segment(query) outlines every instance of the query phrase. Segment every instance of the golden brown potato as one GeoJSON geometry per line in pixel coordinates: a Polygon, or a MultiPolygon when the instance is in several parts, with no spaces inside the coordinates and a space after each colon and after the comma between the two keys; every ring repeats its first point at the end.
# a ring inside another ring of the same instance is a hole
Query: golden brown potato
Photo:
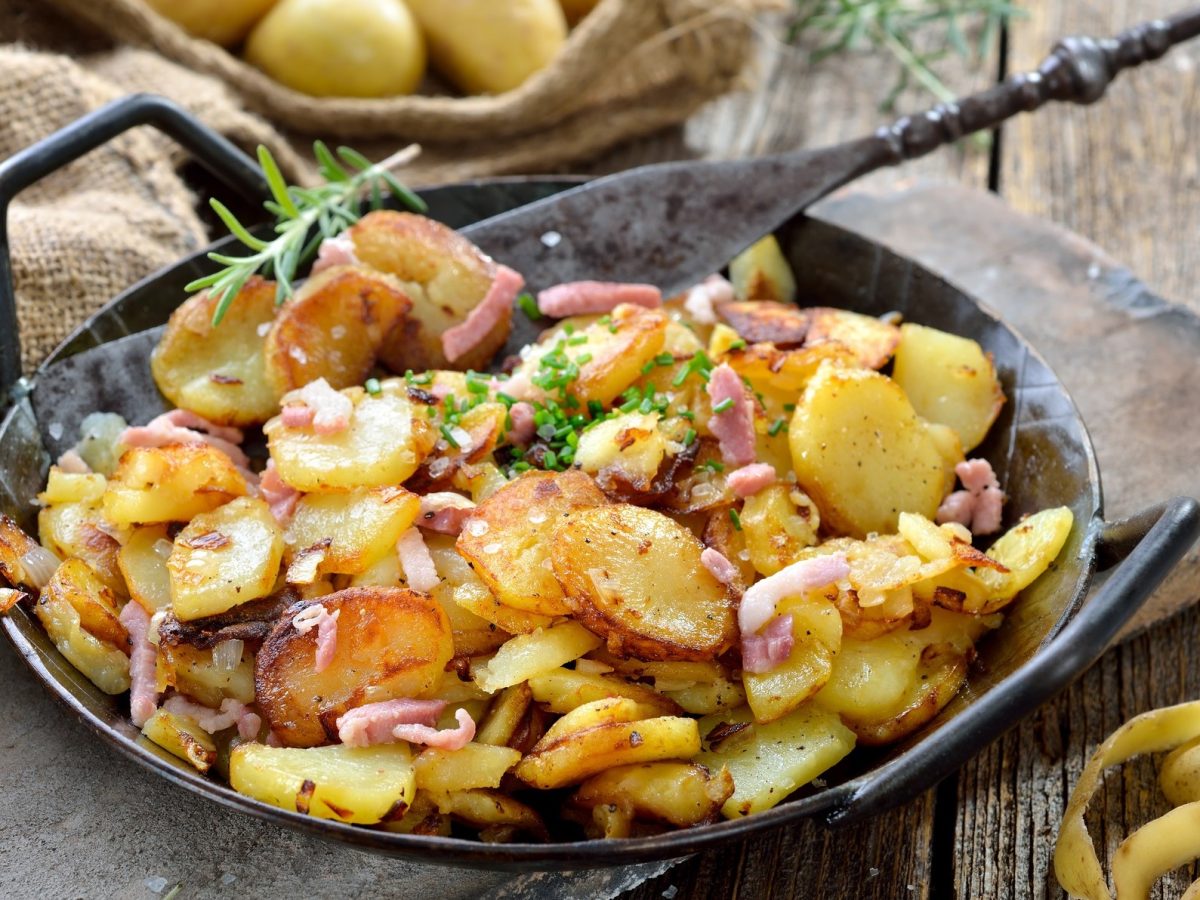
{"type": "Polygon", "coordinates": [[[729,353],[726,360],[739,375],[748,380],[756,395],[761,396],[767,423],[773,423],[780,417],[787,416],[823,363],[849,368],[859,368],[858,358],[854,351],[842,344],[834,342],[826,342],[809,347],[781,350],[767,344],[753,344],[744,349],[729,353]]]}
{"type": "Polygon", "coordinates": [[[1066,506],[1041,511],[1021,521],[1002,536],[988,550],[986,555],[1008,570],[1003,572],[990,568],[978,569],[976,575],[989,586],[991,597],[983,608],[966,610],[983,614],[994,612],[1002,607],[1049,568],[1066,543],[1073,525],[1073,513],[1066,506]]]}
{"type": "Polygon", "coordinates": [[[627,505],[615,505],[578,513],[556,533],[551,550],[554,572],[563,589],[569,608],[590,630],[605,637],[609,653],[653,660],[710,660],[731,647],[736,637],[735,598],[699,561],[704,547],[686,528],[659,512],[627,505]]]}
{"type": "Polygon", "coordinates": [[[681,467],[670,488],[658,504],[665,510],[679,514],[707,513],[714,510],[726,511],[737,500],[728,485],[718,442],[714,438],[702,437],[696,442],[694,459],[681,467]]]}
{"type": "Polygon", "coordinates": [[[534,700],[545,705],[550,712],[564,714],[586,703],[613,697],[623,697],[631,699],[645,707],[656,709],[659,715],[679,715],[682,711],[679,705],[659,692],[645,685],[628,681],[623,678],[560,668],[542,672],[529,678],[528,683],[534,700]]]}
{"type": "Polygon", "coordinates": [[[434,748],[424,749],[414,761],[417,789],[425,791],[444,793],[485,788],[499,788],[502,777],[521,759],[521,753],[511,748],[473,741],[460,749],[451,751],[434,748]]]}
{"type": "Polygon", "coordinates": [[[599,646],[601,640],[577,622],[570,621],[514,637],[501,646],[494,656],[475,670],[474,681],[488,694],[525,681],[541,673],[550,671],[575,660],[599,646]]]}
{"type": "Polygon", "coordinates": [[[319,570],[322,574],[353,574],[362,572],[389,554],[394,555],[397,540],[414,522],[419,511],[420,499],[400,486],[389,486],[371,489],[362,488],[345,493],[309,494],[300,499],[286,533],[289,558],[294,559],[309,548],[321,547],[319,570]]]}
{"type": "Polygon", "coordinates": [[[575,462],[578,468],[595,478],[600,487],[611,496],[649,493],[652,489],[667,451],[667,436],[658,427],[659,417],[657,413],[644,414],[633,412],[616,416],[590,428],[581,435],[575,455],[575,462]]]}
{"type": "Polygon", "coordinates": [[[104,517],[119,527],[167,522],[185,522],[247,493],[246,482],[227,455],[211,446],[186,446],[174,445],[161,448],[132,448],[123,455],[108,485],[103,501],[104,517]]]}
{"type": "Polygon", "coordinates": [[[211,736],[202,730],[192,717],[179,715],[161,708],[155,711],[143,725],[142,732],[149,740],[178,757],[187,761],[202,773],[206,773],[216,762],[218,757],[217,748],[211,736]]]}
{"type": "Polygon", "coordinates": [[[257,21],[269,10],[276,0],[147,0],[149,6],[162,15],[177,23],[190,34],[226,47],[235,45],[243,40],[257,21]]]}
{"type": "Polygon", "coordinates": [[[256,658],[256,696],[265,718],[284,745],[309,748],[336,737],[336,719],[350,708],[388,699],[429,697],[437,690],[453,651],[452,632],[444,611],[434,600],[422,594],[398,588],[364,587],[347,589],[288,608],[266,640],[256,658]],[[314,671],[317,629],[301,634],[291,623],[297,613],[318,603],[338,616],[336,651],[332,662],[321,674],[314,671]]]}
{"type": "Polygon", "coordinates": [[[772,575],[798,559],[800,551],[817,543],[821,517],[814,502],[796,487],[781,483],[770,486],[745,499],[740,516],[740,522],[746,548],[755,569],[763,575],[772,575]]]}
{"type": "Polygon", "coordinates": [[[370,212],[344,234],[353,243],[355,255],[362,265],[398,279],[413,304],[404,322],[381,347],[380,357],[391,370],[400,374],[409,369],[419,372],[430,369],[485,369],[507,339],[512,311],[470,352],[451,363],[443,354],[441,336],[448,329],[462,323],[486,295],[495,276],[496,265],[467,240],[445,225],[419,215],[390,211],[370,212]]]}
{"type": "Polygon", "coordinates": [[[431,797],[441,813],[463,822],[475,828],[486,830],[491,829],[501,830],[505,833],[527,833],[539,840],[548,840],[549,836],[540,816],[529,806],[503,793],[486,789],[431,793],[431,797]]]}
{"type": "Polygon", "coordinates": [[[788,659],[766,673],[743,672],[743,685],[749,705],[757,722],[764,723],[776,720],[791,712],[819,691],[829,679],[842,642],[842,619],[833,603],[822,596],[790,597],[778,604],[778,615],[792,615],[793,649],[788,659]]]}
{"type": "MultiPolygon", "coordinates": [[[[29,562],[34,557],[46,557],[46,553],[34,539],[26,534],[15,521],[5,514],[0,513],[0,576],[10,585],[17,589],[17,593],[8,596],[8,600],[0,603],[0,612],[7,612],[21,595],[35,596],[39,585],[53,570],[44,573],[29,571],[29,562]]],[[[45,562],[56,567],[58,561],[50,557],[45,562]]]]}
{"type": "Polygon", "coordinates": [[[65,561],[46,588],[71,605],[79,616],[80,626],[84,631],[107,644],[123,649],[129,647],[129,636],[126,628],[119,620],[119,606],[113,593],[94,569],[82,559],[70,558],[65,561]]]}
{"type": "Polygon", "coordinates": [[[119,552],[118,565],[132,599],[137,602],[151,615],[161,609],[169,608],[171,602],[169,574],[166,567],[167,560],[173,550],[173,542],[169,539],[167,525],[160,524],[140,527],[134,530],[119,552]]]}
{"type": "Polygon", "coordinates": [[[471,610],[470,605],[458,602],[460,597],[470,595],[482,601],[484,605],[495,605],[490,592],[482,584],[455,547],[455,540],[452,536],[439,534],[426,536],[426,543],[441,581],[430,594],[443,606],[452,627],[456,657],[470,657],[482,655],[496,650],[508,640],[511,634],[491,620],[483,618],[471,610]]]}
{"type": "Polygon", "coordinates": [[[308,279],[280,309],[266,335],[264,351],[267,378],[278,397],[323,377],[335,390],[361,384],[373,369],[378,352],[404,320],[411,305],[409,298],[390,278],[366,269],[350,266],[333,266],[308,279]]]}
{"type": "Polygon", "coordinates": [[[87,598],[101,597],[106,589],[87,565],[79,561],[69,561],[60,566],[41,593],[34,608],[35,613],[58,650],[71,664],[105,693],[116,695],[128,691],[130,686],[128,648],[127,639],[120,647],[102,640],[85,630],[76,604],[87,605],[87,598]]]}
{"type": "Polygon", "coordinates": [[[562,473],[529,472],[502,488],[478,506],[459,535],[456,549],[473,565],[474,571],[500,602],[515,609],[547,616],[563,615],[569,611],[560,586],[547,562],[556,532],[579,511],[605,505],[608,500],[589,476],[577,470],[562,473]]]}
{"type": "Polygon", "coordinates": [[[737,570],[740,581],[732,586],[737,590],[743,590],[757,578],[757,572],[751,559],[751,554],[747,547],[744,513],[740,523],[742,527],[736,527],[729,511],[731,507],[723,507],[715,510],[707,515],[701,538],[705,546],[716,550],[732,563],[737,570]]]}
{"type": "Polygon", "coordinates": [[[803,344],[809,328],[809,315],[792,304],[766,300],[727,302],[719,307],[718,312],[743,341],[750,343],[768,342],[780,348],[803,344]]]}
{"type": "MultiPolygon", "coordinates": [[[[230,698],[246,703],[254,703],[254,653],[243,644],[238,662],[230,668],[214,659],[214,648],[200,648],[184,643],[170,643],[164,640],[160,642],[161,659],[165,666],[170,684],[178,691],[211,708],[219,708],[223,700],[230,698]]],[[[227,652],[228,648],[222,648],[221,652],[227,652]]]]}
{"type": "Polygon", "coordinates": [[[795,302],[796,295],[796,282],[792,271],[776,238],[768,234],[732,260],[729,267],[730,278],[737,296],[743,300],[771,300],[787,303],[795,302]]]}
{"type": "Polygon", "coordinates": [[[83,474],[65,472],[54,464],[50,469],[45,490],[37,496],[38,502],[44,506],[83,503],[92,503],[100,500],[107,486],[107,480],[104,475],[95,473],[83,474]]]}
{"type": "Polygon", "coordinates": [[[475,738],[478,743],[499,746],[509,746],[528,711],[532,702],[532,694],[529,686],[525,681],[503,689],[495,695],[488,707],[485,715],[480,722],[475,738]]]}
{"type": "Polygon", "coordinates": [[[900,332],[897,326],[879,319],[846,310],[829,308],[813,308],[806,311],[811,320],[805,342],[808,347],[831,341],[841,343],[855,352],[861,365],[870,369],[881,369],[892,356],[900,340],[900,332]]]}
{"type": "Polygon", "coordinates": [[[127,587],[121,575],[118,562],[120,543],[105,530],[111,527],[105,520],[99,503],[93,501],[50,506],[41,510],[38,516],[39,535],[45,547],[62,559],[74,557],[85,560],[117,598],[123,599],[128,596],[127,587]]]}
{"type": "Polygon", "coordinates": [[[278,411],[280,393],[267,381],[262,330],[275,316],[276,284],[254,275],[233,299],[220,325],[215,327],[212,322],[218,298],[206,291],[189,298],[171,315],[162,338],[151,355],[151,370],[158,388],[173,404],[219,424],[238,427],[261,424],[278,411]]]}
{"type": "Polygon", "coordinates": [[[570,800],[574,804],[589,809],[601,805],[610,805],[626,810],[632,818],[665,822],[680,828],[718,820],[720,809],[733,793],[734,783],[728,769],[723,766],[715,775],[703,766],[679,762],[657,762],[613,768],[593,776],[581,784],[570,800]]]}

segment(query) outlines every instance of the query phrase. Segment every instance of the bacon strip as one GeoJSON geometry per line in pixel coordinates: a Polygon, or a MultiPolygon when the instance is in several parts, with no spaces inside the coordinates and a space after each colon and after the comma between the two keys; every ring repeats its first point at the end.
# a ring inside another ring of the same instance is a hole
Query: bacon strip
{"type": "Polygon", "coordinates": [[[461,531],[465,520],[475,508],[475,504],[469,499],[453,492],[434,492],[420,497],[420,527],[434,532],[457,536],[461,531]]]}
{"type": "Polygon", "coordinates": [[[240,430],[218,426],[188,411],[176,409],[155,418],[144,426],[128,427],[121,434],[118,442],[128,447],[157,448],[177,444],[188,446],[196,446],[207,444],[226,454],[237,468],[249,472],[249,460],[238,444],[244,438],[240,430]]]}
{"type": "Polygon", "coordinates": [[[415,700],[402,698],[368,704],[348,711],[336,720],[338,736],[342,743],[352,747],[363,747],[395,741],[394,729],[408,725],[433,726],[447,703],[441,700],[415,700]]]}
{"type": "Polygon", "coordinates": [[[755,460],[756,435],[754,429],[754,413],[752,404],[746,388],[739,375],[727,364],[723,363],[712,371],[706,389],[713,408],[728,400],[732,400],[732,406],[719,413],[715,413],[708,421],[709,430],[717,437],[724,462],[732,466],[747,466],[755,460]]]}
{"type": "Polygon", "coordinates": [[[136,727],[141,728],[157,708],[157,649],[149,640],[150,616],[137,602],[130,600],[121,611],[118,619],[129,633],[131,646],[130,659],[130,704],[131,720],[136,727]]]}
{"type": "Polygon", "coordinates": [[[63,472],[71,474],[90,474],[92,471],[90,467],[75,449],[69,449],[62,454],[56,462],[56,466],[63,472]]]}
{"type": "Polygon", "coordinates": [[[398,725],[392,732],[393,736],[398,739],[446,750],[459,750],[472,740],[476,732],[476,725],[469,713],[460,707],[455,714],[458,724],[457,728],[440,730],[420,724],[412,724],[398,725]]]}
{"type": "Polygon", "coordinates": [[[560,284],[539,292],[537,299],[538,309],[544,315],[556,318],[579,315],[609,313],[621,304],[626,303],[647,308],[659,308],[662,304],[662,295],[660,290],[652,285],[585,281],[560,284]]]}
{"type": "Polygon", "coordinates": [[[733,285],[719,274],[714,274],[705,279],[702,283],[691,288],[686,295],[683,306],[690,317],[699,324],[712,325],[718,321],[715,306],[733,301],[735,297],[733,285]]]}
{"type": "Polygon", "coordinates": [[[335,266],[348,265],[354,266],[362,264],[356,254],[356,248],[353,240],[348,233],[343,233],[323,240],[318,249],[318,255],[311,268],[311,275],[315,275],[324,270],[335,266]]]}
{"type": "Polygon", "coordinates": [[[415,527],[410,527],[401,536],[396,546],[401,566],[409,586],[414,590],[427,593],[433,590],[440,582],[434,562],[419,530],[415,527]]]}
{"type": "Polygon", "coordinates": [[[535,410],[530,403],[522,401],[514,404],[509,411],[509,417],[512,426],[507,433],[507,440],[515,446],[526,446],[531,443],[536,433],[535,410]]]}
{"type": "Polygon", "coordinates": [[[738,611],[739,627],[743,637],[752,636],[774,616],[776,606],[779,600],[829,586],[849,575],[849,565],[843,552],[815,557],[794,563],[752,585],[744,594],[738,611]]]}
{"type": "Polygon", "coordinates": [[[519,292],[524,286],[524,278],[514,270],[506,266],[500,265],[485,297],[472,309],[463,322],[446,330],[442,336],[442,348],[447,360],[452,362],[467,353],[485,339],[494,328],[511,315],[513,305],[519,292]]]}
{"type": "Polygon", "coordinates": [[[742,646],[742,667],[744,671],[759,674],[771,671],[789,659],[794,646],[793,627],[793,616],[788,614],[772,620],[761,634],[756,634],[743,637],[742,646]]]}
{"type": "Polygon", "coordinates": [[[178,694],[174,694],[163,703],[163,708],[176,715],[188,716],[194,719],[201,729],[211,734],[237,725],[239,736],[244,740],[254,740],[258,736],[262,722],[261,718],[250,706],[232,698],[224,698],[218,711],[198,703],[178,694]]]}
{"type": "Polygon", "coordinates": [[[936,520],[940,523],[956,522],[968,526],[974,535],[995,533],[1001,525],[1004,496],[991,464],[985,459],[976,458],[957,463],[955,471],[965,490],[954,491],[944,499],[936,514],[936,520]]]}
{"type": "Polygon", "coordinates": [[[773,467],[766,463],[753,463],[730,472],[727,477],[727,486],[740,498],[746,498],[775,483],[778,478],[773,467]]]}
{"type": "Polygon", "coordinates": [[[348,428],[353,411],[353,403],[348,396],[332,388],[323,377],[283,396],[281,413],[283,422],[288,427],[311,427],[319,434],[336,434],[348,428]]]}
{"type": "Polygon", "coordinates": [[[272,515],[281,527],[287,527],[295,511],[296,506],[301,495],[280,478],[273,459],[269,459],[266,468],[263,472],[259,484],[259,490],[263,500],[267,502],[272,515]]]}
{"type": "Polygon", "coordinates": [[[292,624],[300,634],[306,634],[316,626],[317,632],[314,672],[319,673],[325,670],[331,663],[336,652],[337,636],[337,620],[340,615],[340,609],[330,614],[323,604],[315,604],[304,609],[292,619],[292,624]]]}
{"type": "Polygon", "coordinates": [[[701,562],[710,573],[721,583],[727,585],[733,584],[737,577],[738,570],[730,560],[714,548],[705,548],[701,554],[701,562]]]}

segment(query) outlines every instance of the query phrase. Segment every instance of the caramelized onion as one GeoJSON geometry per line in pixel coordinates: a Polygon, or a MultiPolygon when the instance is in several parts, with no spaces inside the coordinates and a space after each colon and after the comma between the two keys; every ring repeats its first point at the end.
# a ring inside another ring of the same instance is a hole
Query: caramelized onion
{"type": "Polygon", "coordinates": [[[34,546],[21,557],[20,563],[30,584],[41,590],[48,583],[61,562],[55,554],[40,546],[34,546]]]}

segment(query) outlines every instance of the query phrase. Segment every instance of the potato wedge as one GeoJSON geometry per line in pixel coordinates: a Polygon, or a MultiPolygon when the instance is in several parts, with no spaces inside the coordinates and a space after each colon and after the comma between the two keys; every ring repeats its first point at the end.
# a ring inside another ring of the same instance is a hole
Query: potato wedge
{"type": "Polygon", "coordinates": [[[1007,573],[985,568],[976,570],[976,576],[988,586],[992,595],[983,608],[965,610],[974,613],[987,614],[1000,609],[1047,570],[1060,553],[1070,534],[1073,524],[1073,514],[1069,508],[1060,507],[1041,511],[1021,521],[1002,536],[988,549],[986,555],[1007,568],[1007,573]]]}
{"type": "Polygon", "coordinates": [[[793,416],[788,434],[798,485],[819,505],[823,520],[837,532],[860,538],[871,532],[894,533],[900,512],[917,512],[932,520],[944,495],[947,465],[924,422],[916,415],[900,387],[884,376],[866,369],[850,370],[824,365],[806,388],[793,416]]]}
{"type": "Polygon", "coordinates": [[[203,731],[195,720],[189,716],[182,716],[161,708],[156,710],[142,726],[142,734],[151,741],[179,758],[188,762],[202,773],[207,773],[217,760],[218,754],[216,745],[210,735],[203,731]]]}
{"type": "Polygon", "coordinates": [[[750,300],[722,304],[718,310],[720,315],[745,343],[770,343],[779,348],[803,345],[809,326],[809,315],[792,304],[768,300],[750,300]]]}
{"type": "Polygon", "coordinates": [[[586,703],[613,697],[625,697],[655,711],[657,715],[679,715],[682,711],[678,704],[648,686],[628,681],[618,676],[614,677],[559,668],[537,674],[527,680],[534,700],[543,704],[550,712],[564,714],[586,703]]]}
{"type": "Polygon", "coordinates": [[[554,570],[572,611],[590,630],[604,637],[610,654],[654,660],[711,660],[731,646],[736,638],[735,597],[699,561],[704,546],[685,527],[659,512],[627,505],[617,505],[580,512],[558,531],[551,552],[554,570]]]}
{"type": "Polygon", "coordinates": [[[336,736],[336,719],[350,708],[388,699],[429,697],[437,691],[454,649],[451,628],[442,607],[426,595],[398,588],[363,587],[346,589],[287,609],[264,643],[256,659],[256,696],[265,718],[281,742],[290,747],[316,746],[336,736]],[[318,602],[331,614],[338,613],[336,650],[332,663],[321,674],[314,671],[317,630],[302,634],[291,624],[295,614],[318,602]]]}
{"type": "Polygon", "coordinates": [[[40,510],[38,517],[39,535],[45,547],[62,559],[75,558],[85,560],[110,591],[118,598],[123,599],[129,596],[127,586],[120,572],[119,561],[120,543],[107,531],[112,527],[106,522],[99,503],[92,501],[50,506],[40,510]]]}
{"type": "Polygon", "coordinates": [[[177,407],[188,409],[217,424],[240,427],[261,424],[278,412],[280,393],[267,381],[262,330],[275,319],[276,284],[253,275],[231,302],[219,327],[212,322],[218,298],[207,290],[188,299],[172,313],[164,333],[150,357],[151,372],[160,391],[177,407]]]}
{"type": "Polygon", "coordinates": [[[906,323],[899,328],[901,338],[896,350],[892,379],[904,390],[916,412],[926,420],[950,426],[960,438],[963,450],[968,452],[981,443],[1002,409],[1005,397],[991,358],[976,341],[920,325],[906,323]]]}
{"type": "Polygon", "coordinates": [[[343,493],[307,494],[299,500],[285,536],[289,560],[308,548],[322,546],[324,553],[318,568],[322,574],[354,574],[362,572],[386,556],[394,555],[397,539],[415,522],[421,502],[416,495],[397,485],[371,489],[361,488],[343,493]]]}
{"type": "Polygon", "coordinates": [[[514,637],[501,646],[494,656],[476,671],[475,681],[488,694],[525,681],[538,674],[553,670],[584,655],[600,645],[601,640],[578,622],[564,622],[535,632],[514,637]]]}
{"type": "Polygon", "coordinates": [[[456,549],[473,565],[474,571],[500,602],[516,609],[547,616],[563,615],[569,611],[560,586],[549,566],[550,549],[556,532],[579,511],[605,505],[607,499],[590,477],[577,470],[561,473],[531,472],[506,485],[477,507],[459,535],[456,549]]]}
{"type": "Polygon", "coordinates": [[[71,597],[100,596],[106,590],[95,574],[82,562],[74,560],[60,566],[41,593],[33,609],[58,651],[80,672],[105,693],[116,695],[129,691],[129,659],[126,651],[127,643],[119,647],[95,637],[82,627],[81,617],[71,597]]]}
{"type": "Polygon", "coordinates": [[[745,300],[771,300],[792,304],[796,297],[796,284],[792,270],[784,255],[777,239],[772,235],[767,235],[734,258],[729,265],[730,279],[739,298],[745,300]]]}
{"type": "Polygon", "coordinates": [[[798,488],[785,484],[776,484],[763,489],[745,499],[740,516],[741,531],[753,568],[763,575],[772,575],[798,559],[801,550],[817,544],[820,524],[820,514],[814,502],[798,488]]]}
{"type": "Polygon", "coordinates": [[[478,743],[500,746],[508,746],[516,734],[532,703],[532,693],[527,683],[523,682],[503,689],[495,695],[488,707],[485,715],[480,722],[474,739],[478,743]]]}
{"type": "Polygon", "coordinates": [[[412,304],[409,298],[390,278],[363,268],[348,266],[334,266],[310,277],[278,311],[266,336],[264,349],[266,376],[278,398],[323,377],[335,390],[361,384],[373,369],[378,352],[400,326],[412,304]]]}
{"type": "Polygon", "coordinates": [[[262,499],[242,497],[210,513],[198,514],[177,537],[167,563],[173,612],[179,620],[186,621],[217,615],[238,605],[270,594],[276,584],[284,548],[283,535],[267,504],[262,499]]]}
{"type": "Polygon", "coordinates": [[[378,487],[400,484],[410,477],[433,446],[434,436],[424,417],[418,419],[412,402],[408,399],[402,379],[386,381],[379,396],[370,395],[360,387],[347,388],[342,392],[351,398],[354,408],[349,428],[334,434],[318,434],[309,427],[291,427],[284,425],[280,417],[274,418],[264,426],[271,454],[281,479],[296,490],[306,492],[338,491],[361,487],[378,487]]]}
{"type": "Polygon", "coordinates": [[[38,502],[45,506],[82,503],[93,503],[101,499],[107,486],[107,480],[104,475],[96,473],[85,474],[65,472],[55,465],[51,465],[45,490],[37,496],[38,502]]]}
{"type": "Polygon", "coordinates": [[[627,811],[633,818],[665,822],[678,827],[687,827],[717,820],[722,805],[733,795],[734,782],[727,768],[722,767],[714,774],[703,766],[680,762],[657,762],[614,768],[600,773],[583,782],[572,796],[570,803],[589,809],[601,805],[611,805],[627,811]]]}
{"type": "Polygon", "coordinates": [[[118,527],[167,522],[187,522],[197,515],[210,511],[247,493],[246,482],[227,455],[209,446],[186,446],[174,445],[161,448],[132,448],[123,455],[108,485],[103,501],[104,517],[118,527]]]}
{"type": "Polygon", "coordinates": [[[805,343],[809,347],[828,342],[840,343],[854,351],[860,364],[869,369],[880,369],[890,360],[900,341],[900,331],[897,326],[877,318],[842,309],[824,308],[813,308],[806,311],[810,320],[805,343]]]}
{"type": "Polygon", "coordinates": [[[235,790],[268,804],[315,817],[365,825],[401,817],[415,796],[415,779],[410,750],[405,742],[362,748],[354,748],[341,745],[309,748],[277,748],[255,743],[242,744],[234,748],[230,757],[229,783],[235,790]]]}
{"type": "Polygon", "coordinates": [[[787,598],[777,605],[778,615],[793,616],[792,633],[795,643],[788,659],[771,670],[763,673],[743,672],[743,685],[750,708],[759,724],[777,720],[798,707],[819,691],[829,679],[842,642],[842,619],[833,603],[822,596],[787,598]]]}
{"type": "Polygon", "coordinates": [[[426,748],[413,760],[417,789],[443,793],[484,788],[498,788],[503,777],[521,758],[521,752],[507,747],[473,742],[458,750],[451,751],[434,748],[426,748]]]}
{"type": "Polygon", "coordinates": [[[170,579],[166,563],[174,547],[173,542],[169,539],[167,525],[159,524],[136,528],[119,551],[118,564],[131,598],[142,606],[151,616],[159,610],[168,608],[171,604],[170,579]]]}

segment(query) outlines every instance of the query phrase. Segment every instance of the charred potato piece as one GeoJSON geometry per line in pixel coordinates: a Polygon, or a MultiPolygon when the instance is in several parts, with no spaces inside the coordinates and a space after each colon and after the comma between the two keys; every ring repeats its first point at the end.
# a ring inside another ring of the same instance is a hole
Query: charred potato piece
{"type": "Polygon", "coordinates": [[[86,561],[109,589],[119,598],[129,597],[127,586],[119,569],[119,554],[121,547],[118,541],[104,529],[108,527],[98,503],[88,502],[49,506],[39,512],[38,518],[39,534],[45,547],[62,559],[78,558],[86,561]]]}
{"type": "Polygon", "coordinates": [[[400,588],[364,587],[347,589],[287,609],[264,643],[256,658],[256,696],[265,718],[282,743],[291,747],[312,747],[336,737],[336,719],[350,708],[401,697],[420,698],[431,696],[442,682],[444,670],[453,653],[452,632],[444,611],[434,600],[422,594],[400,588]],[[317,629],[301,634],[291,623],[296,614],[318,602],[331,614],[338,614],[336,651],[330,666],[320,673],[314,671],[317,629]]]}
{"type": "Polygon", "coordinates": [[[218,756],[217,748],[211,736],[202,730],[193,717],[179,715],[161,708],[154,712],[141,728],[146,738],[179,758],[188,762],[200,772],[205,773],[216,763],[218,756]]]}
{"type": "Polygon", "coordinates": [[[362,266],[394,277],[413,303],[403,322],[384,343],[379,356],[393,372],[456,368],[484,370],[507,339],[512,311],[472,350],[450,364],[443,352],[441,340],[443,332],[462,323],[487,295],[495,275],[496,265],[473,244],[443,224],[419,215],[389,211],[370,212],[344,234],[353,243],[355,255],[362,266]]]}
{"type": "Polygon", "coordinates": [[[510,748],[483,743],[471,742],[460,749],[451,751],[434,748],[424,749],[414,761],[417,789],[438,793],[486,788],[498,788],[503,777],[521,758],[521,752],[510,748]]]}
{"type": "Polygon", "coordinates": [[[768,235],[734,258],[729,265],[730,278],[737,296],[744,300],[771,300],[790,303],[795,302],[796,292],[795,278],[776,238],[772,235],[768,235]]]}
{"type": "Polygon", "coordinates": [[[605,637],[609,653],[652,660],[711,660],[731,646],[736,638],[735,602],[727,587],[719,583],[699,560],[704,547],[685,527],[659,512],[627,505],[617,505],[580,512],[557,532],[551,552],[554,570],[574,615],[592,631],[605,637]]]}
{"type": "Polygon", "coordinates": [[[79,617],[80,627],[86,632],[107,644],[123,649],[129,647],[129,636],[126,628],[119,620],[120,610],[115,596],[102,577],[84,560],[71,557],[63,563],[46,589],[54,591],[74,608],[79,617]]]}
{"type": "Polygon", "coordinates": [[[118,565],[132,599],[140,604],[149,615],[171,606],[170,579],[166,564],[174,546],[168,535],[168,528],[162,524],[141,527],[134,530],[118,553],[118,565]]]}
{"type": "Polygon", "coordinates": [[[557,616],[568,612],[561,587],[546,562],[557,531],[578,512],[607,504],[607,499],[589,476],[577,470],[561,473],[531,472],[506,485],[478,506],[464,526],[457,543],[458,552],[473,565],[474,571],[500,602],[515,609],[547,616],[557,616]]]}
{"type": "Polygon", "coordinates": [[[228,640],[240,640],[257,648],[268,635],[286,609],[304,597],[296,588],[287,587],[265,598],[238,605],[219,615],[185,623],[169,613],[161,620],[158,630],[161,646],[186,644],[199,649],[211,649],[228,640]]]}
{"type": "Polygon", "coordinates": [[[247,493],[246,482],[227,455],[210,446],[186,446],[174,445],[161,448],[132,448],[123,455],[108,485],[103,501],[104,517],[119,527],[167,522],[185,522],[247,493]]]}
{"type": "Polygon", "coordinates": [[[286,533],[289,557],[293,559],[310,548],[321,548],[319,570],[323,574],[353,574],[362,572],[389,554],[395,554],[395,546],[402,533],[412,526],[419,512],[420,498],[401,487],[390,486],[371,489],[359,489],[344,493],[308,494],[300,499],[286,533]]]}
{"type": "Polygon", "coordinates": [[[333,266],[308,279],[280,309],[266,335],[265,346],[266,377],[278,397],[323,377],[335,390],[361,384],[373,369],[378,351],[401,324],[411,305],[409,298],[390,279],[365,269],[348,266],[333,266]]]}
{"type": "Polygon", "coordinates": [[[254,275],[232,300],[219,327],[212,324],[218,296],[206,291],[188,299],[171,315],[164,334],[150,357],[151,371],[159,389],[175,406],[187,409],[217,424],[241,427],[263,423],[278,411],[280,394],[267,379],[262,331],[276,316],[276,284],[254,275]]]}
{"type": "Polygon", "coordinates": [[[539,629],[531,634],[519,635],[506,642],[487,663],[478,668],[474,680],[488,694],[527,681],[534,676],[555,669],[584,655],[599,646],[601,640],[578,622],[564,622],[545,629],[539,629]]]}
{"type": "Polygon", "coordinates": [[[185,643],[171,644],[160,640],[160,657],[167,667],[171,684],[179,692],[206,706],[218,709],[225,698],[232,698],[244,703],[254,703],[254,654],[243,645],[238,662],[230,668],[214,661],[214,649],[201,649],[185,643]]]}
{"type": "Polygon", "coordinates": [[[827,342],[838,342],[854,351],[861,365],[870,369],[881,369],[892,356],[900,340],[900,329],[896,326],[877,318],[841,309],[825,308],[813,308],[806,311],[810,319],[806,342],[807,347],[827,342]]]}
{"type": "Polygon", "coordinates": [[[722,510],[727,515],[727,508],[737,500],[728,485],[718,442],[712,438],[702,437],[696,443],[695,453],[691,462],[683,465],[673,483],[661,501],[661,507],[673,513],[688,514],[722,510]]]}
{"type": "Polygon", "coordinates": [[[589,809],[602,805],[609,805],[627,811],[631,818],[665,822],[679,828],[716,821],[722,806],[734,792],[734,782],[727,768],[722,767],[715,775],[703,766],[680,762],[657,762],[615,768],[598,774],[583,782],[570,799],[573,804],[589,809]]]}
{"type": "Polygon", "coordinates": [[[128,691],[130,686],[128,649],[128,640],[118,646],[98,638],[83,628],[78,606],[89,606],[93,600],[101,603],[106,589],[95,574],[81,561],[71,560],[59,567],[41,593],[34,608],[35,613],[58,650],[71,664],[105,693],[116,695],[128,691]]]}
{"type": "Polygon", "coordinates": [[[43,556],[43,548],[31,537],[9,516],[0,512],[0,576],[9,584],[20,591],[31,596],[36,595],[38,578],[28,570],[30,555],[43,556]]]}
{"type": "Polygon", "coordinates": [[[742,590],[757,578],[757,573],[747,546],[745,515],[741,513],[740,528],[735,526],[730,511],[731,507],[721,507],[708,514],[701,537],[705,546],[716,550],[732,563],[737,570],[740,582],[734,585],[735,589],[742,590]]]}
{"type": "Polygon", "coordinates": [[[742,301],[723,304],[718,309],[719,314],[737,334],[740,338],[749,343],[767,342],[781,348],[803,345],[809,326],[809,318],[807,313],[790,304],[766,300],[742,301]]]}

